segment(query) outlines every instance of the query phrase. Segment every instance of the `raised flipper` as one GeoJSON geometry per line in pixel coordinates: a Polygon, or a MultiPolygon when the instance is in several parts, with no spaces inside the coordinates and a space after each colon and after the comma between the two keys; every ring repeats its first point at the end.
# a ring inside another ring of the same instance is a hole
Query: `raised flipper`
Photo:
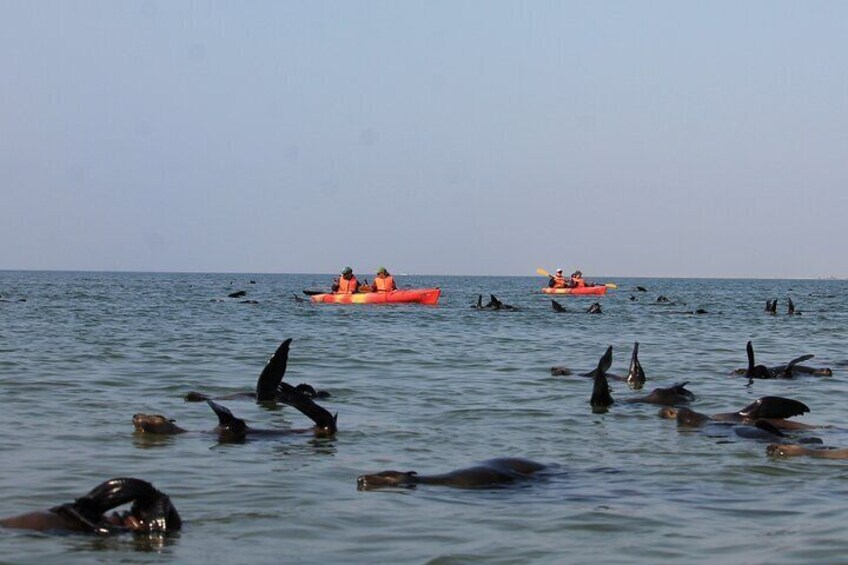
{"type": "Polygon", "coordinates": [[[565,307],[555,300],[552,299],[551,302],[553,311],[558,313],[562,313],[567,311],[565,307]]]}
{"type": "Polygon", "coordinates": [[[778,428],[769,422],[763,419],[755,421],[755,427],[768,433],[780,437],[786,437],[778,428]]]}
{"type": "Polygon", "coordinates": [[[815,354],[806,354],[794,359],[789,362],[783,370],[780,376],[784,378],[794,378],[794,366],[800,363],[808,360],[813,358],[815,354]]]}
{"type": "Polygon", "coordinates": [[[256,396],[257,402],[273,401],[275,398],[276,391],[285,374],[287,365],[289,350],[292,338],[284,340],[264,368],[258,379],[256,387],[256,396]]]}
{"type": "Polygon", "coordinates": [[[690,382],[686,381],[681,383],[678,383],[667,389],[674,394],[679,396],[691,402],[695,401],[696,397],[692,392],[684,387],[690,382]]]}
{"type": "Polygon", "coordinates": [[[640,388],[644,384],[646,379],[644,372],[638,359],[638,353],[639,343],[635,341],[633,350],[628,374],[625,380],[630,385],[635,388],[640,388]]]}
{"type": "Polygon", "coordinates": [[[316,430],[326,435],[333,435],[337,430],[337,414],[333,415],[328,411],[315,403],[307,396],[288,383],[281,382],[277,390],[276,401],[292,406],[311,419],[316,424],[316,430]]]}
{"type": "Polygon", "coordinates": [[[753,383],[753,379],[769,379],[774,377],[769,370],[763,365],[755,365],[755,361],[753,347],[751,341],[747,341],[746,349],[748,360],[748,366],[745,375],[749,380],[749,384],[753,383]]]}
{"type": "Polygon", "coordinates": [[[596,376],[601,370],[605,375],[611,366],[612,362],[612,346],[609,346],[605,353],[600,359],[598,367],[589,372],[580,375],[583,376],[592,378],[596,376]]]}
{"type": "Polygon", "coordinates": [[[784,419],[802,415],[810,411],[809,407],[803,403],[799,401],[787,398],[772,396],[766,396],[756,400],[738,412],[740,416],[752,419],[784,419]]]}
{"type": "Polygon", "coordinates": [[[134,502],[130,513],[143,531],[173,531],[181,528],[181,519],[167,496],[156,489],[147,481],[133,478],[116,478],[102,483],[72,503],[54,507],[52,511],[66,518],[78,521],[95,533],[106,534],[120,528],[103,521],[103,513],[129,502],[134,502]]]}
{"type": "Polygon", "coordinates": [[[247,431],[247,425],[245,421],[239,418],[235,417],[229,409],[212,401],[207,399],[207,403],[213,410],[218,417],[219,421],[219,425],[216,430],[222,434],[231,434],[237,437],[241,438],[245,436],[247,431]]]}
{"type": "Polygon", "coordinates": [[[612,361],[612,346],[609,346],[605,353],[600,359],[597,367],[594,372],[594,378],[593,391],[590,399],[590,403],[593,407],[600,408],[610,407],[614,402],[613,398],[611,397],[610,390],[606,376],[606,370],[610,368],[612,361]]]}

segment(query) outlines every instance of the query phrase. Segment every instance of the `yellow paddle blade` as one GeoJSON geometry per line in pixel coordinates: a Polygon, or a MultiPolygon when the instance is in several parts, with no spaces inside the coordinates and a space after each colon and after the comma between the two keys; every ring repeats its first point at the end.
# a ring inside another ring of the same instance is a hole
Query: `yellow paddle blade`
{"type": "Polygon", "coordinates": [[[614,283],[605,283],[605,286],[610,289],[616,289],[619,287],[614,283]]]}
{"type": "Polygon", "coordinates": [[[541,268],[537,268],[536,270],[537,274],[550,277],[551,275],[545,270],[541,268]]]}

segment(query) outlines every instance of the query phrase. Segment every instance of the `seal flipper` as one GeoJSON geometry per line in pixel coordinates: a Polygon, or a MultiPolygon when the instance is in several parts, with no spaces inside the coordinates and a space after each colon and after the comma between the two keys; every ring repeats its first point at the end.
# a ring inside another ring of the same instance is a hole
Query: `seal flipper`
{"type": "Polygon", "coordinates": [[[328,411],[314,402],[304,394],[291,385],[285,382],[281,382],[278,387],[276,397],[277,401],[292,406],[311,419],[316,424],[316,431],[320,431],[323,435],[334,435],[337,430],[337,414],[332,414],[328,411]]]}
{"type": "Polygon", "coordinates": [[[762,365],[755,365],[755,360],[752,342],[748,341],[746,346],[746,350],[748,359],[748,366],[744,376],[746,376],[749,380],[749,385],[753,383],[753,379],[769,379],[773,377],[766,367],[762,365]]]}
{"type": "Polygon", "coordinates": [[[625,381],[634,388],[641,388],[645,381],[646,380],[644,372],[638,359],[638,353],[639,343],[635,341],[628,374],[625,381]]]}
{"type": "Polygon", "coordinates": [[[565,312],[567,311],[565,307],[555,300],[552,299],[551,302],[553,311],[559,313],[565,312]]]}
{"type": "MultiPolygon", "coordinates": [[[[72,503],[59,506],[50,509],[59,515],[82,523],[94,533],[107,534],[118,528],[103,521],[103,513],[134,500],[134,511],[137,505],[140,509],[156,504],[161,497],[167,497],[154,488],[149,482],[133,478],[116,478],[104,482],[97,486],[84,496],[77,499],[72,503]]],[[[139,517],[136,512],[132,511],[133,516],[139,517]]]]}
{"type": "Polygon", "coordinates": [[[783,370],[780,376],[784,378],[793,378],[794,374],[793,370],[795,365],[813,358],[815,354],[807,354],[796,358],[790,361],[783,370]]]}
{"type": "Polygon", "coordinates": [[[228,408],[218,404],[211,400],[206,400],[207,403],[213,410],[218,417],[219,423],[217,430],[220,434],[231,434],[242,439],[246,434],[248,426],[245,421],[234,416],[228,408]]]}
{"type": "Polygon", "coordinates": [[[786,437],[778,428],[769,422],[765,420],[760,419],[755,422],[754,426],[759,429],[765,431],[770,434],[780,437],[786,437]]]}
{"type": "Polygon", "coordinates": [[[678,396],[690,402],[697,400],[694,394],[684,387],[690,382],[686,381],[684,382],[675,384],[667,390],[678,396]]]}
{"type": "Polygon", "coordinates": [[[610,393],[610,389],[606,375],[606,370],[610,368],[612,361],[612,346],[609,346],[605,353],[600,359],[597,367],[594,372],[593,392],[590,401],[591,406],[598,408],[605,408],[611,406],[614,402],[610,393]]]}
{"type": "Polygon", "coordinates": [[[292,337],[283,341],[264,368],[258,379],[256,387],[256,396],[257,402],[273,401],[277,388],[284,377],[286,371],[290,345],[292,341],[292,337]]]}
{"type": "Polygon", "coordinates": [[[809,407],[800,401],[781,397],[766,396],[756,400],[738,412],[739,415],[745,418],[756,419],[784,419],[803,414],[810,411],[809,407]]]}

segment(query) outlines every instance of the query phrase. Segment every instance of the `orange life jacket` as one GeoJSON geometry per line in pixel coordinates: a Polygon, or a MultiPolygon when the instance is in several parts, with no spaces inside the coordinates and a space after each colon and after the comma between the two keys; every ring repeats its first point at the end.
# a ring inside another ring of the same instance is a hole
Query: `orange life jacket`
{"type": "Polygon", "coordinates": [[[357,292],[359,287],[357,279],[356,279],[355,275],[348,279],[343,276],[340,277],[338,283],[338,288],[337,293],[342,293],[351,294],[357,292]]]}
{"type": "Polygon", "coordinates": [[[565,277],[561,275],[557,275],[554,277],[553,288],[564,288],[567,286],[565,277]]]}
{"type": "Polygon", "coordinates": [[[572,287],[585,287],[586,285],[585,280],[581,277],[572,277],[571,279],[572,283],[572,287]]]}
{"type": "Polygon", "coordinates": [[[388,275],[384,277],[376,277],[374,280],[375,287],[377,292],[388,292],[393,290],[396,288],[393,279],[392,275],[388,275]]]}

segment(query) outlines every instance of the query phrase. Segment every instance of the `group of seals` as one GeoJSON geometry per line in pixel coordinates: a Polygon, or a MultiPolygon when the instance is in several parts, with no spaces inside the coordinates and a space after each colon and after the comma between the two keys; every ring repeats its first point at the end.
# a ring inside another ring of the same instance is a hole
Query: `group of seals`
{"type": "MultiPolygon", "coordinates": [[[[770,300],[766,299],[766,305],[764,309],[765,312],[773,315],[777,315],[777,299],[770,300]]],[[[795,307],[794,303],[791,298],[792,297],[787,297],[787,315],[800,315],[801,313],[795,311],[795,307]]]]}
{"type": "MultiPolygon", "coordinates": [[[[218,417],[219,425],[209,432],[217,435],[220,441],[242,441],[248,437],[277,436],[311,432],[320,437],[331,437],[337,432],[337,414],[334,415],[314,402],[312,398],[329,396],[327,392],[317,391],[305,382],[295,387],[283,381],[287,366],[290,347],[292,341],[290,337],[282,342],[265,366],[258,379],[255,392],[238,392],[224,397],[229,399],[248,398],[260,403],[279,403],[292,406],[315,422],[313,427],[305,430],[263,430],[249,427],[244,420],[235,417],[229,409],[215,402],[206,395],[192,391],[185,396],[186,401],[206,401],[218,417]]],[[[188,430],[177,425],[174,420],[158,414],[148,414],[138,413],[133,416],[133,424],[137,432],[164,435],[187,434],[188,430]]]]}
{"type": "MultiPolygon", "coordinates": [[[[249,427],[245,421],[233,415],[229,409],[210,400],[206,401],[218,417],[219,425],[206,433],[217,435],[220,442],[241,442],[248,438],[273,437],[312,432],[318,437],[331,437],[337,432],[337,415],[332,415],[326,410],[298,391],[290,390],[284,393],[286,399],[279,400],[296,408],[313,421],[315,425],[310,429],[278,430],[260,429],[249,427]]],[[[161,415],[137,413],[133,417],[135,432],[160,435],[176,435],[190,432],[177,425],[174,420],[161,415]]]]}
{"type": "Polygon", "coordinates": [[[176,532],[181,529],[182,521],[179,514],[167,495],[159,491],[146,481],[134,478],[115,478],[104,482],[73,502],[56,506],[44,511],[37,511],[1,519],[0,526],[12,528],[42,531],[86,532],[104,535],[123,532],[130,532],[143,534],[176,532]],[[129,502],[133,503],[129,511],[115,512],[106,517],[106,512],[129,502]]]}

